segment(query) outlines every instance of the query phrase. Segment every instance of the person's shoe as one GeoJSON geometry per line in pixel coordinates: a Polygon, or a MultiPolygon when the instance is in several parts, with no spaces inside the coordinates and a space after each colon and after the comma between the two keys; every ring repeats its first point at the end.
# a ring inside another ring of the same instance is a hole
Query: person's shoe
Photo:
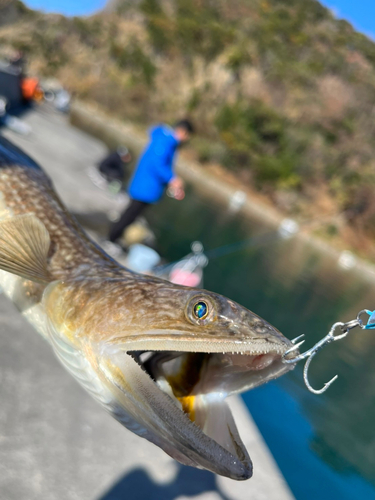
{"type": "Polygon", "coordinates": [[[87,169],[87,174],[89,178],[90,178],[94,185],[103,190],[107,190],[108,184],[107,180],[105,178],[97,169],[97,168],[92,166],[87,169]]]}

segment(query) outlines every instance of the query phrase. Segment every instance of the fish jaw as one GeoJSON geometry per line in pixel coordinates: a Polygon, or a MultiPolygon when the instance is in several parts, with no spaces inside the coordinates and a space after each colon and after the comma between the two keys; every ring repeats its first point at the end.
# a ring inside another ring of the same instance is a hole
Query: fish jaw
{"type": "MultiPolygon", "coordinates": [[[[210,354],[209,374],[213,382],[211,385],[206,375],[206,392],[218,389],[217,382],[220,377],[225,378],[228,383],[232,372],[238,373],[224,389],[226,395],[243,392],[280,376],[294,368],[293,364],[283,364],[283,356],[293,345],[291,341],[285,337],[273,326],[252,312],[229,299],[215,293],[198,290],[170,290],[171,299],[169,304],[176,309],[184,310],[184,318],[177,316],[174,322],[162,317],[152,322],[145,321],[148,328],[143,327],[141,323],[135,328],[124,328],[120,335],[109,334],[106,341],[109,345],[119,345],[125,352],[140,352],[144,351],[163,352],[198,353],[210,354]],[[209,305],[209,313],[203,321],[197,321],[191,318],[191,311],[195,304],[202,301],[209,305]]],[[[162,358],[155,355],[156,360],[162,358]]],[[[165,295],[161,301],[165,301],[165,295]]]]}
{"type": "Polygon", "coordinates": [[[252,475],[252,462],[240,438],[229,409],[225,403],[220,409],[230,438],[230,445],[224,446],[204,432],[199,425],[190,419],[188,414],[184,412],[176,399],[162,390],[130,355],[113,346],[106,346],[101,352],[97,359],[98,363],[98,370],[103,381],[111,389],[116,401],[118,415],[123,416],[118,410],[120,408],[136,422],[141,423],[144,429],[143,436],[161,448],[173,458],[183,464],[200,468],[204,468],[218,474],[237,480],[249,479],[252,475]]]}
{"type": "Polygon", "coordinates": [[[118,298],[114,312],[109,308],[101,308],[95,319],[95,313],[103,303],[102,296],[112,293],[113,300],[117,290],[104,282],[83,293],[81,284],[52,283],[47,289],[44,298],[51,326],[52,345],[63,363],[84,387],[118,420],[129,429],[152,442],[183,464],[207,469],[236,480],[249,479],[252,474],[252,464],[225,399],[229,395],[253,388],[281,375],[293,367],[282,363],[282,354],[293,345],[267,322],[233,302],[218,295],[198,290],[186,289],[156,282],[157,286],[153,291],[153,301],[157,305],[153,320],[148,312],[137,316],[133,314],[140,302],[132,302],[133,293],[122,303],[118,298]],[[211,306],[209,313],[203,321],[190,319],[191,305],[202,300],[211,306]],[[75,367],[78,363],[68,361],[72,349],[85,361],[77,373],[75,367]],[[164,314],[169,308],[177,314],[164,314]]]}
{"type": "Polygon", "coordinates": [[[147,428],[147,438],[181,463],[205,468],[215,473],[237,480],[249,479],[252,475],[252,462],[239,434],[229,407],[225,400],[230,395],[254,388],[289,371],[292,367],[282,362],[282,355],[292,344],[288,341],[271,342],[257,339],[238,342],[220,340],[220,350],[211,339],[196,341],[190,336],[182,336],[180,330],[164,334],[160,331],[152,330],[139,336],[137,341],[133,337],[124,342],[124,338],[105,342],[98,357],[98,366],[104,375],[108,385],[116,388],[116,400],[122,402],[124,410],[131,413],[132,418],[147,428]],[[135,412],[132,401],[135,397],[137,401],[135,412]]]}
{"type": "MultiPolygon", "coordinates": [[[[283,354],[294,345],[278,331],[259,317],[231,302],[230,309],[235,311],[236,321],[230,319],[230,315],[218,307],[217,320],[210,325],[206,325],[207,329],[204,335],[197,335],[190,331],[174,330],[154,329],[109,340],[106,345],[119,347],[124,353],[133,355],[142,370],[148,374],[158,388],[170,397],[201,431],[199,442],[205,436],[205,448],[212,450],[210,464],[203,462],[201,453],[197,464],[217,473],[238,480],[249,479],[253,473],[251,460],[238,432],[230,409],[225,400],[228,396],[250,390],[284,374],[295,366],[283,363],[283,354]],[[240,471],[226,468],[226,472],[222,471],[223,449],[231,455],[230,463],[240,465],[240,471]]],[[[168,442],[176,444],[174,450],[182,451],[181,443],[175,440],[175,435],[171,435],[168,442]]],[[[212,300],[222,301],[227,305],[224,298],[211,296],[212,300]]],[[[188,463],[169,451],[172,456],[183,463],[188,463]]]]}

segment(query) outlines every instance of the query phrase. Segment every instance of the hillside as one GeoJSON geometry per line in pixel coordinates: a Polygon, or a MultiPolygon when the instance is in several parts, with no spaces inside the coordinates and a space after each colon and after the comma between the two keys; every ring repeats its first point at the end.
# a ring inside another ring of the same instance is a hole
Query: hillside
{"type": "Polygon", "coordinates": [[[284,213],[303,220],[311,218],[325,220],[314,230],[326,238],[340,241],[375,260],[375,124],[375,44],[352,28],[347,22],[337,20],[315,0],[168,0],[112,1],[102,13],[88,18],[67,18],[30,11],[19,2],[0,1],[0,6],[13,4],[13,13],[6,25],[0,26],[0,54],[9,54],[13,49],[22,50],[28,57],[30,71],[38,75],[55,76],[72,92],[81,98],[97,102],[117,116],[145,124],[163,120],[170,122],[183,115],[191,115],[199,130],[191,146],[200,161],[223,166],[231,171],[241,183],[259,191],[284,213]]]}

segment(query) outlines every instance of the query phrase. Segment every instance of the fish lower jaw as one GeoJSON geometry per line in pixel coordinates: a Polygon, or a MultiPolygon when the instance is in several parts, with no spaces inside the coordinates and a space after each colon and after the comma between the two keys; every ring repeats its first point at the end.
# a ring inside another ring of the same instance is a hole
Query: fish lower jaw
{"type": "Polygon", "coordinates": [[[179,341],[164,338],[162,343],[149,338],[142,342],[138,341],[114,342],[105,342],[96,346],[98,365],[110,384],[113,395],[134,420],[148,431],[145,437],[159,446],[181,463],[207,468],[213,472],[238,480],[248,479],[252,474],[252,463],[239,434],[229,407],[225,400],[228,396],[251,389],[279,376],[293,367],[282,362],[282,354],[267,348],[272,343],[263,342],[250,350],[247,344],[221,343],[220,349],[208,351],[209,343],[205,341],[193,346],[187,340],[179,341]]]}
{"type": "MultiPolygon", "coordinates": [[[[239,463],[246,471],[242,477],[231,477],[237,479],[248,479],[252,473],[251,461],[239,434],[229,407],[225,401],[228,396],[248,390],[282,374],[289,369],[281,361],[281,356],[269,353],[257,355],[251,355],[212,353],[194,353],[179,351],[128,351],[127,356],[131,355],[142,371],[147,373],[158,389],[172,400],[180,413],[185,415],[206,437],[214,442],[233,457],[233,464],[239,463]]],[[[215,460],[220,463],[220,457],[216,456],[215,460]]]]}
{"type": "Polygon", "coordinates": [[[225,400],[225,394],[217,394],[186,397],[177,397],[169,381],[161,374],[153,373],[151,367],[147,367],[147,356],[136,356],[112,346],[100,349],[98,368],[111,391],[116,402],[117,413],[111,413],[119,421],[130,428],[123,420],[123,412],[133,421],[133,432],[136,424],[145,431],[137,433],[159,446],[171,456],[183,464],[208,469],[215,473],[237,480],[246,480],[252,476],[252,464],[245,447],[239,436],[230,410],[225,400]],[[121,416],[121,421],[117,414],[121,416]]]}

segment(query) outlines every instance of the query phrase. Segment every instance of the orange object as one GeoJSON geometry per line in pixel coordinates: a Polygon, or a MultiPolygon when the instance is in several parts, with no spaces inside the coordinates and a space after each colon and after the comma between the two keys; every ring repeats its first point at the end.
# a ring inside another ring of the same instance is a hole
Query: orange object
{"type": "Polygon", "coordinates": [[[30,100],[37,96],[39,88],[39,82],[37,78],[29,77],[27,77],[22,80],[21,85],[22,94],[25,100],[30,100]]]}

